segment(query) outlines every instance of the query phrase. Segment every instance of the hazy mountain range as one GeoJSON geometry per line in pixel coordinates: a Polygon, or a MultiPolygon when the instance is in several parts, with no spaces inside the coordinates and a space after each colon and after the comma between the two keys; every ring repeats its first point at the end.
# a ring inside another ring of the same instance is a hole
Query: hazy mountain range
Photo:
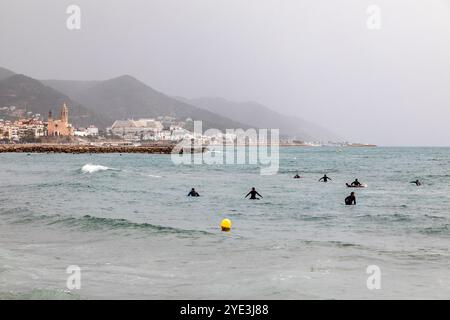
{"type": "Polygon", "coordinates": [[[34,113],[38,113],[47,118],[50,108],[57,117],[63,103],[67,103],[70,107],[70,121],[79,126],[86,126],[94,123],[99,126],[103,127],[109,124],[104,118],[95,112],[70,98],[66,95],[50,87],[45,85],[39,81],[23,75],[15,74],[0,80],[0,107],[4,107],[15,106],[21,109],[25,109],[34,113]]]}
{"type": "Polygon", "coordinates": [[[0,67],[0,81],[1,81],[15,74],[15,73],[7,69],[3,68],[0,67]]]}
{"type": "Polygon", "coordinates": [[[237,102],[229,101],[223,98],[212,98],[205,97],[201,98],[191,99],[178,98],[191,104],[218,114],[233,119],[238,119],[242,122],[254,127],[261,128],[280,128],[280,133],[286,136],[295,137],[309,141],[319,140],[326,141],[336,141],[340,139],[332,132],[313,123],[297,117],[281,114],[267,107],[256,102],[237,102]]]}
{"type": "Polygon", "coordinates": [[[87,126],[91,124],[104,128],[112,124],[113,120],[162,116],[170,116],[183,121],[187,118],[203,121],[203,129],[214,128],[222,130],[229,128],[279,128],[281,134],[304,140],[338,140],[335,134],[314,124],[299,118],[283,115],[255,102],[234,102],[219,98],[206,98],[190,99],[169,96],[154,89],[131,76],[126,75],[103,81],[40,80],[17,74],[4,68],[0,68],[0,107],[13,105],[34,113],[39,113],[45,117],[50,109],[57,115],[63,102],[67,103],[70,108],[70,121],[77,126],[87,126]]]}
{"type": "Polygon", "coordinates": [[[170,116],[182,120],[189,118],[196,120],[203,120],[203,128],[216,128],[222,130],[229,128],[246,128],[249,126],[233,120],[175,99],[155,90],[129,75],[126,75],[103,81],[93,81],[89,82],[77,81],[67,81],[51,80],[42,82],[66,94],[85,105],[91,107],[91,109],[108,120],[112,124],[114,120],[120,119],[153,117],[162,116],[170,116]]]}

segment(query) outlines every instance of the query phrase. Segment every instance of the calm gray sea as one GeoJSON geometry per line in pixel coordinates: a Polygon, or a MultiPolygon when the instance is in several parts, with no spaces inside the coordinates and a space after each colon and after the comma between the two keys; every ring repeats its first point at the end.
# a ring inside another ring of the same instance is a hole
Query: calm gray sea
{"type": "Polygon", "coordinates": [[[213,299],[247,299],[450,298],[450,148],[331,148],[281,148],[280,170],[277,175],[261,176],[255,165],[174,165],[168,155],[110,154],[77,155],[67,154],[0,154],[0,298],[46,298],[213,299]],[[81,267],[81,290],[66,289],[66,269],[70,264],[81,267]],[[352,191],[344,186],[356,177],[369,188],[356,190],[357,206],[345,206],[342,201],[352,191]],[[366,268],[371,265],[377,265],[381,272],[381,289],[368,290],[366,268]],[[244,200],[244,196],[253,185],[265,197],[258,201],[244,200]],[[219,225],[223,218],[232,219],[233,227],[230,233],[220,232],[219,225]],[[316,182],[325,172],[334,180],[328,184],[316,182]],[[192,186],[202,195],[198,198],[185,197],[192,186]],[[419,188],[409,182],[417,178],[425,183],[419,188]],[[304,179],[291,179],[297,170],[304,179]]]}

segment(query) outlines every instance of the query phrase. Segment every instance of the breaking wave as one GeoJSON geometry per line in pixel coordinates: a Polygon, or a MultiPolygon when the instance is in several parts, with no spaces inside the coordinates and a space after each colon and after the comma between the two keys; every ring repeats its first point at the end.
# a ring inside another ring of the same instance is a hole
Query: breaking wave
{"type": "Polygon", "coordinates": [[[100,171],[104,171],[112,169],[110,168],[105,166],[92,164],[85,164],[81,169],[82,172],[85,173],[94,173],[100,171]]]}

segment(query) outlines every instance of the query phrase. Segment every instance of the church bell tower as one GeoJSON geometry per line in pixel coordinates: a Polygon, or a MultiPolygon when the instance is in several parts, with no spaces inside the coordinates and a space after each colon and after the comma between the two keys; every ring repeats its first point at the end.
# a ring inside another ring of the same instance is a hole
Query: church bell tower
{"type": "Polygon", "coordinates": [[[61,110],[61,114],[60,118],[61,122],[66,123],[68,123],[68,109],[65,103],[64,103],[62,108],[61,110]]]}

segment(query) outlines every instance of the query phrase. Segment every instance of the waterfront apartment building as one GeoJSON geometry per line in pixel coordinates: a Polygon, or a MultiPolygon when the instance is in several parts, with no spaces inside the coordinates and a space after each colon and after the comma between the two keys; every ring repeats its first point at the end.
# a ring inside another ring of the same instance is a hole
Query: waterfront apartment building
{"type": "Polygon", "coordinates": [[[34,118],[30,119],[21,119],[14,121],[10,121],[0,120],[0,140],[7,141],[19,141],[26,138],[32,139],[41,137],[45,135],[46,130],[45,125],[41,120],[34,118]]]}
{"type": "Polygon", "coordinates": [[[96,126],[92,125],[87,128],[79,128],[74,131],[74,135],[76,136],[83,137],[95,137],[99,135],[99,130],[96,126]]]}
{"type": "Polygon", "coordinates": [[[156,136],[163,131],[164,127],[161,122],[154,119],[140,119],[138,120],[116,120],[111,127],[107,128],[107,132],[108,132],[116,136],[122,137],[125,140],[133,141],[146,140],[156,140],[156,136]]]}

